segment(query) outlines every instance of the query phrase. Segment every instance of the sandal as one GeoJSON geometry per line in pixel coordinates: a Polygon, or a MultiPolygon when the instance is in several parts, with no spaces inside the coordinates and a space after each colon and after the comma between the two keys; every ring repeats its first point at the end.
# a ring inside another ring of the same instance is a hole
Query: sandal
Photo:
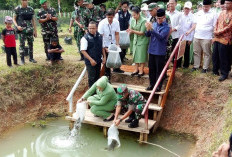
{"type": "Polygon", "coordinates": [[[139,71],[135,72],[134,71],[131,75],[131,76],[135,76],[139,74],[139,71]]]}
{"type": "Polygon", "coordinates": [[[111,121],[115,118],[114,114],[111,114],[110,116],[105,119],[102,120],[105,122],[111,121]]]}
{"type": "Polygon", "coordinates": [[[140,79],[143,75],[144,77],[144,71],[142,74],[138,74],[138,76],[140,79]]]}

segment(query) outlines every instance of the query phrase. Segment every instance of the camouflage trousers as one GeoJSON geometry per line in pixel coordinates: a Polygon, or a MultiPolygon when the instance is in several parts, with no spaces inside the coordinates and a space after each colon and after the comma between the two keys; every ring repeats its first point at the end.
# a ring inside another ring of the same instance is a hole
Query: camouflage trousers
{"type": "MultiPolygon", "coordinates": [[[[139,119],[138,120],[142,118],[142,112],[145,106],[145,102],[144,104],[138,104],[133,111],[134,113],[132,114],[135,114],[135,119],[139,119]]],[[[128,109],[128,105],[126,105],[123,101],[123,104],[121,110],[121,114],[125,114],[126,113],[128,109]]]]}
{"type": "Polygon", "coordinates": [[[19,43],[20,41],[19,45],[19,49],[20,57],[24,57],[25,51],[25,42],[27,39],[29,51],[29,55],[30,59],[33,59],[33,42],[34,40],[33,33],[20,33],[19,36],[19,43]]]}
{"type": "Polygon", "coordinates": [[[57,32],[54,32],[50,33],[44,33],[42,34],[44,45],[44,49],[48,60],[49,58],[50,60],[50,56],[48,54],[48,46],[50,43],[52,38],[58,38],[58,36],[57,32]]]}
{"type": "Polygon", "coordinates": [[[78,48],[79,54],[80,52],[80,46],[81,38],[84,36],[85,32],[78,27],[75,27],[74,30],[74,38],[76,41],[76,43],[78,48]]]}

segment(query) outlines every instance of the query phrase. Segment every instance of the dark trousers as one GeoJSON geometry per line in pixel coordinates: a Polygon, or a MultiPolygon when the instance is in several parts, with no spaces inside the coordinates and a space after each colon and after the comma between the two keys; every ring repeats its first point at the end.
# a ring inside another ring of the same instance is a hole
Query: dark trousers
{"type": "MultiPolygon", "coordinates": [[[[165,55],[155,55],[149,54],[149,75],[150,85],[153,86],[154,86],[160,75],[165,65],[165,55]]],[[[159,88],[162,87],[162,82],[163,82],[162,80],[159,86],[159,88]]]]}
{"type": "Polygon", "coordinates": [[[188,68],[189,66],[189,64],[190,60],[189,62],[190,58],[190,46],[187,42],[186,45],[184,56],[184,62],[183,67],[188,68]]]}
{"type": "MultiPolygon", "coordinates": [[[[111,75],[111,69],[106,67],[106,63],[104,66],[105,70],[105,76],[107,76],[110,81],[111,75]]],[[[108,57],[108,53],[106,53],[106,61],[108,57]]]]}
{"type": "MultiPolygon", "coordinates": [[[[177,38],[175,39],[173,39],[172,43],[172,47],[171,51],[173,52],[174,49],[179,39],[177,38]]],[[[178,61],[177,59],[177,68],[180,67],[181,67],[182,60],[182,56],[178,61]]],[[[173,57],[173,61],[174,63],[174,59],[173,57]]]]}
{"type": "Polygon", "coordinates": [[[218,42],[216,42],[214,43],[212,59],[213,63],[213,71],[214,73],[218,73],[219,68],[221,72],[222,77],[223,76],[228,77],[228,75],[231,69],[231,64],[230,53],[231,49],[230,51],[231,46],[229,45],[225,45],[218,42]]]}
{"type": "Polygon", "coordinates": [[[88,74],[88,80],[89,88],[98,80],[100,76],[101,64],[102,63],[98,63],[98,64],[94,66],[88,65],[90,64],[86,65],[88,74]]]}
{"type": "Polygon", "coordinates": [[[17,64],[17,58],[16,47],[5,47],[6,57],[7,61],[7,65],[10,66],[12,66],[11,58],[11,54],[13,57],[14,64],[17,64]]]}

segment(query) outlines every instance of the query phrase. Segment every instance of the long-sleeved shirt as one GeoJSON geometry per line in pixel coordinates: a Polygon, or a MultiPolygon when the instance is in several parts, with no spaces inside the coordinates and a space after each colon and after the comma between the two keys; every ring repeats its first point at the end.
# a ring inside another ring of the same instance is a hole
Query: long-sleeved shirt
{"type": "Polygon", "coordinates": [[[155,55],[166,55],[166,53],[167,41],[170,29],[169,25],[165,22],[159,24],[156,22],[154,22],[153,25],[153,29],[150,31],[148,31],[144,34],[148,37],[150,37],[149,47],[148,49],[148,53],[155,55]]]}
{"type": "Polygon", "coordinates": [[[222,11],[217,21],[216,25],[214,29],[214,32],[217,33],[213,39],[215,41],[217,41],[222,44],[227,45],[227,44],[231,45],[232,43],[232,11],[228,12],[226,11],[222,11]]]}
{"type": "Polygon", "coordinates": [[[176,39],[180,37],[181,35],[180,36],[180,31],[181,27],[180,22],[181,13],[179,11],[175,10],[174,12],[167,12],[167,14],[170,18],[172,30],[173,29],[175,28],[177,31],[171,33],[171,35],[172,39],[176,39]]]}
{"type": "MultiPolygon", "coordinates": [[[[190,13],[187,15],[186,15],[183,13],[182,12],[180,19],[180,23],[181,27],[180,31],[180,35],[182,35],[188,32],[192,27],[194,23],[194,15],[191,13],[190,13]]],[[[183,40],[190,41],[192,41],[193,40],[194,32],[193,30],[192,33],[190,33],[187,37],[185,34],[183,40]]]]}

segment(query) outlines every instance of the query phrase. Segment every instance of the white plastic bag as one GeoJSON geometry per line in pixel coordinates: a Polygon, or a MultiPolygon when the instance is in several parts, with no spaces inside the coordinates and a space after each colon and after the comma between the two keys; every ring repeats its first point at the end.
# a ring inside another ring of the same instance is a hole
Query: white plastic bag
{"type": "Polygon", "coordinates": [[[121,64],[122,66],[120,55],[119,53],[121,52],[121,48],[114,44],[111,44],[108,48],[109,53],[108,56],[107,60],[106,65],[108,68],[120,68],[121,64]]]}
{"type": "Polygon", "coordinates": [[[107,132],[108,136],[108,148],[110,149],[114,149],[115,147],[119,148],[121,144],[120,145],[119,134],[117,127],[116,128],[115,124],[112,124],[110,128],[108,130],[108,134],[107,132]]]}
{"type": "Polygon", "coordinates": [[[130,38],[129,33],[128,33],[125,31],[120,31],[119,34],[120,37],[119,44],[122,49],[128,49],[126,48],[130,47],[130,38]]]}
{"type": "Polygon", "coordinates": [[[73,115],[74,118],[76,119],[80,118],[80,122],[82,122],[84,120],[85,116],[86,109],[87,105],[86,107],[86,102],[84,101],[81,102],[76,104],[76,111],[73,115]]]}

